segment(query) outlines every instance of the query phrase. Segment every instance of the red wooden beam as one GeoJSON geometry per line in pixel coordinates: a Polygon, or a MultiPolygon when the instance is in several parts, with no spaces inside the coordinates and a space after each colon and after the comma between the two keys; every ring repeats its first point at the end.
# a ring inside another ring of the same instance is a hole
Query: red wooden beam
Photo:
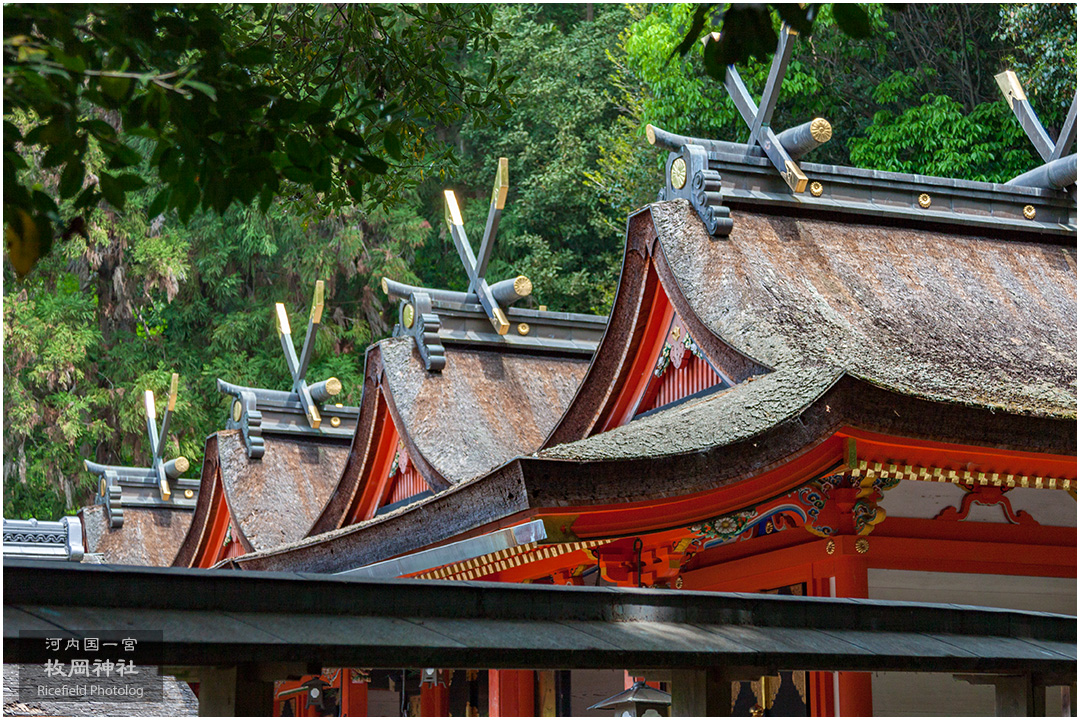
{"type": "Polygon", "coordinates": [[[551,517],[556,524],[565,517],[567,526],[578,539],[626,536],[644,532],[652,532],[690,525],[712,517],[751,507],[789,491],[793,488],[835,468],[842,462],[846,441],[836,435],[786,463],[763,473],[754,478],[730,483],[714,490],[668,499],[623,503],[618,505],[548,508],[537,510],[536,517],[551,517]]]}
{"type": "Polygon", "coordinates": [[[209,568],[224,559],[241,555],[254,550],[239,532],[238,525],[234,522],[225,495],[218,467],[211,492],[210,520],[191,567],[209,568]],[[230,525],[233,529],[233,536],[227,545],[225,540],[229,533],[230,525]]]}
{"type": "Polygon", "coordinates": [[[365,463],[360,481],[362,489],[359,499],[351,510],[346,524],[352,524],[372,518],[390,489],[391,477],[388,475],[399,445],[399,435],[391,417],[381,386],[377,391],[376,410],[377,437],[369,461],[365,463]]]}
{"type": "Polygon", "coordinates": [[[534,705],[534,673],[530,670],[489,670],[488,696],[489,697],[489,717],[531,717],[535,716],[534,705]]]}
{"type": "Polygon", "coordinates": [[[621,503],[616,505],[545,508],[537,511],[535,517],[549,518],[577,538],[616,537],[692,524],[701,520],[756,506],[839,466],[847,459],[847,442],[849,437],[855,438],[858,459],[873,462],[985,472],[1076,479],[1076,457],[972,447],[880,435],[846,428],[798,456],[755,477],[736,481],[711,491],[667,499],[621,503]]]}
{"type": "MultiPolygon", "coordinates": [[[[889,517],[877,527],[870,537],[897,537],[986,542],[1022,545],[1042,545],[1077,548],[1077,528],[1036,525],[1025,525],[968,521],[952,522],[918,518],[889,517]]],[[[1042,490],[1038,492],[1061,492],[1057,491],[1042,490]]]]}
{"type": "Polygon", "coordinates": [[[855,438],[858,458],[869,462],[943,468],[976,472],[1025,475],[1072,479],[1077,479],[1077,457],[1070,456],[945,443],[891,436],[845,426],[837,435],[855,438]]]}
{"type": "Polygon", "coordinates": [[[637,332],[643,333],[644,339],[637,347],[637,353],[627,366],[624,375],[627,379],[620,389],[616,400],[609,413],[596,426],[600,433],[625,424],[631,420],[633,412],[647,388],[652,377],[652,371],[663,346],[674,312],[674,308],[657,276],[655,268],[650,261],[646,283],[648,295],[643,299],[641,312],[647,312],[647,317],[637,332]]]}
{"type": "Polygon", "coordinates": [[[421,686],[421,716],[426,717],[449,717],[449,690],[447,686],[442,684],[437,683],[435,684],[426,684],[421,686]]]}
{"type": "Polygon", "coordinates": [[[695,567],[681,574],[684,589],[699,590],[752,592],[802,582],[815,575],[837,576],[843,570],[837,563],[840,558],[857,557],[867,566],[872,568],[964,573],[1001,574],[1040,577],[1076,577],[1076,546],[1031,545],[1008,542],[969,541],[880,536],[876,532],[866,537],[868,547],[864,555],[854,547],[858,537],[846,536],[825,539],[794,529],[776,535],[802,536],[806,541],[798,544],[770,549],[757,544],[769,539],[775,547],[775,536],[732,545],[757,545],[761,552],[723,560],[723,554],[706,551],[694,559],[695,567]],[[834,552],[827,551],[831,540],[834,552]]]}

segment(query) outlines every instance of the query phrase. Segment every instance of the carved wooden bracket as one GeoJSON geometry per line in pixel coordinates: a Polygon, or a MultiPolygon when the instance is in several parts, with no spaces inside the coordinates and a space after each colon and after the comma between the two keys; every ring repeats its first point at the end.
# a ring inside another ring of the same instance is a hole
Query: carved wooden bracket
{"type": "Polygon", "coordinates": [[[973,504],[988,506],[999,505],[1008,521],[1012,524],[1035,525],[1039,524],[1030,514],[1024,511],[1015,512],[1007,495],[1008,488],[989,486],[978,486],[969,489],[962,499],[959,507],[948,507],[942,510],[935,518],[936,520],[959,521],[967,519],[973,504]]]}

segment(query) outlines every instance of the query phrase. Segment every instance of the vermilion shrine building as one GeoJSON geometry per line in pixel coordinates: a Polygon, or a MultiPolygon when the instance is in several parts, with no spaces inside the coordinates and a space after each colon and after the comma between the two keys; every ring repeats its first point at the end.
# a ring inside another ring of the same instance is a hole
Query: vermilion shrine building
{"type": "MultiPolygon", "coordinates": [[[[1076,613],[1076,330],[1075,197],[1054,178],[1073,158],[1048,157],[1044,168],[1002,185],[795,163],[793,156],[823,139],[819,120],[776,136],[765,125],[750,146],[680,137],[649,127],[651,141],[671,149],[663,198],[629,218],[621,282],[607,328],[574,396],[542,442],[519,444],[491,471],[448,476],[435,465],[448,453],[472,453],[471,438],[499,432],[504,418],[486,413],[485,399],[497,398],[507,415],[536,397],[515,396],[527,376],[540,383],[552,371],[510,345],[486,352],[500,382],[469,395],[481,368],[450,360],[439,371],[426,369],[424,338],[384,340],[369,353],[369,377],[400,378],[432,407],[454,407],[448,415],[386,413],[398,438],[427,488],[387,513],[358,512],[357,500],[385,493],[388,473],[350,476],[328,502],[318,533],[285,546],[231,558],[229,568],[563,584],[599,584],[952,602],[1076,613]],[[789,151],[780,163],[764,147],[789,151]]],[[[734,709],[762,709],[823,715],[987,712],[988,689],[920,675],[787,672],[743,684],[733,696],[734,709]]],[[[491,671],[486,690],[491,714],[534,714],[559,705],[550,673],[491,671]]],[[[381,456],[374,432],[354,439],[351,461],[367,468],[381,456]]],[[[421,691],[424,710],[445,712],[448,692],[436,679],[421,691]]],[[[758,112],[733,72],[728,87],[751,119],[758,112]]],[[[401,390],[372,383],[381,397],[400,407],[401,390]]],[[[424,299],[401,293],[403,319],[424,299]]],[[[480,355],[462,335],[460,356],[480,355]]],[[[424,317],[454,310],[451,298],[424,317]]]]}
{"type": "MultiPolygon", "coordinates": [[[[670,151],[662,197],[628,219],[621,280],[609,319],[514,306],[532,293],[523,277],[488,285],[484,278],[508,185],[501,169],[479,253],[474,255],[451,195],[446,219],[471,282],[465,294],[383,282],[401,308],[395,336],[367,350],[362,403],[354,409],[336,406],[334,379],[306,385],[305,373],[323,302],[317,291],[304,348],[296,357],[286,317],[278,325],[295,385],[289,392],[218,384],[234,398],[228,429],[210,437],[189,530],[173,561],[174,565],[400,577],[665,588],[960,603],[1076,614],[1076,156],[1063,156],[1075,137],[1075,115],[1057,143],[1036,144],[1048,164],[1004,185],[815,165],[799,158],[828,138],[828,124],[818,120],[776,135],[768,126],[779,82],[755,105],[732,69],[727,86],[753,133],[748,144],[688,138],[649,127],[649,141],[670,151]]],[[[555,715],[575,711],[570,690],[602,681],[578,672],[431,668],[410,677],[401,670],[342,669],[279,686],[278,713],[316,714],[328,690],[346,715],[388,711],[417,685],[422,714],[555,715]]],[[[734,711],[817,715],[992,713],[993,689],[919,674],[823,673],[780,667],[776,676],[747,678],[732,691],[734,711]]],[[[1031,135],[1030,105],[1014,92],[1008,100],[1031,135]]],[[[626,668],[628,677],[664,682],[647,668],[626,668]]],[[[773,75],[780,76],[790,51],[784,36],[773,75]]]]}

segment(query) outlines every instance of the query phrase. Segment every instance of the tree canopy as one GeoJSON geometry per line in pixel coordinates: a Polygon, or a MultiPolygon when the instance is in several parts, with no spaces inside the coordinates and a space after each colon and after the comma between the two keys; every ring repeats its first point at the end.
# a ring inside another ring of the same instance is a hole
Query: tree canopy
{"type": "Polygon", "coordinates": [[[466,112],[475,123],[498,118],[505,109],[507,79],[493,61],[484,68],[464,66],[454,60],[463,53],[486,55],[499,47],[490,9],[482,6],[416,5],[156,5],[150,4],[58,5],[17,4],[4,7],[5,112],[23,121],[4,121],[4,216],[11,216],[13,260],[23,275],[50,242],[53,227],[78,227],[86,220],[79,213],[103,200],[123,211],[128,193],[156,184],[148,211],[153,217],[174,210],[183,222],[199,209],[223,213],[233,204],[257,204],[265,212],[278,194],[296,194],[313,204],[336,207],[355,202],[370,206],[398,198],[425,172],[442,171],[454,156],[434,140],[431,129],[456,123],[466,112]],[[34,163],[59,175],[55,189],[35,186],[18,177],[35,151],[43,153],[34,163]],[[88,179],[87,160],[97,150],[105,161],[88,179]],[[63,212],[57,200],[75,200],[63,212]]]}
{"type": "MultiPolygon", "coordinates": [[[[4,217],[10,250],[4,268],[4,515],[51,518],[87,503],[94,489],[81,459],[140,466],[149,457],[140,402],[143,389],[165,392],[171,372],[181,373],[181,391],[165,452],[201,464],[204,438],[223,424],[228,403],[215,389],[215,379],[282,390],[291,385],[274,329],[273,302],[304,314],[315,280],[325,280],[327,304],[311,372],[343,380],[343,403],[360,399],[365,347],[390,333],[394,310],[378,288],[380,277],[462,290],[468,283],[442,220],[442,189],[456,189],[469,230],[482,224],[498,156],[509,157],[511,186],[488,279],[524,273],[534,281],[534,301],[561,310],[607,313],[616,288],[627,212],[653,199],[662,182],[662,154],[643,140],[646,122],[683,134],[742,141],[748,132],[714,74],[719,64],[697,37],[725,27],[743,11],[708,5],[697,28],[698,5],[361,5],[10,5],[5,7],[4,217]]],[[[774,123],[784,128],[821,115],[834,125],[833,140],[814,152],[813,161],[989,180],[1005,179],[1040,164],[992,80],[1007,66],[1017,71],[1043,122],[1056,133],[1076,89],[1074,5],[910,5],[900,12],[868,4],[858,13],[832,5],[814,6],[812,33],[800,37],[784,80],[774,123]],[[869,34],[848,27],[864,15],[869,34]]],[[[765,32],[764,57],[749,53],[739,70],[753,94],[763,88],[774,43],[765,32]]],[[[776,35],[784,8],[762,6],[752,22],[776,35]]]]}

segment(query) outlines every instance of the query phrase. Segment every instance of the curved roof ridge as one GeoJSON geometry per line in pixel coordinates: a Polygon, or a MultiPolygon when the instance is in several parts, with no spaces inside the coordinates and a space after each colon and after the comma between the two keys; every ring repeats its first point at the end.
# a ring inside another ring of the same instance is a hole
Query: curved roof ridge
{"type": "Polygon", "coordinates": [[[664,409],[588,438],[550,447],[538,453],[539,458],[585,460],[620,458],[677,456],[750,439],[795,418],[818,399],[843,376],[843,371],[835,366],[815,366],[787,367],[753,378],[721,391],[664,409]]]}
{"type": "Polygon", "coordinates": [[[379,342],[384,364],[384,382],[393,401],[396,418],[423,460],[452,485],[490,471],[517,456],[530,454],[540,447],[576,391],[587,369],[588,359],[536,354],[522,354],[447,345],[445,369],[439,374],[426,371],[411,338],[393,338],[379,342]]]}

